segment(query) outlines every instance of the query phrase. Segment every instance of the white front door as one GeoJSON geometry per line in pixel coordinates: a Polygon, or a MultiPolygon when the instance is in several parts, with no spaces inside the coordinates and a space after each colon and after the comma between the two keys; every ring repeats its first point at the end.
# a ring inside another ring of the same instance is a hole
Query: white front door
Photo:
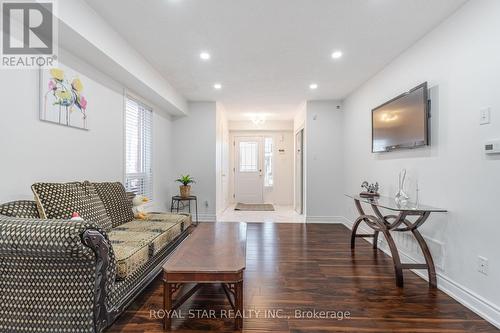
{"type": "Polygon", "coordinates": [[[263,203],[263,176],[262,169],[263,141],[261,137],[237,137],[235,140],[235,198],[237,202],[248,203],[263,203]]]}

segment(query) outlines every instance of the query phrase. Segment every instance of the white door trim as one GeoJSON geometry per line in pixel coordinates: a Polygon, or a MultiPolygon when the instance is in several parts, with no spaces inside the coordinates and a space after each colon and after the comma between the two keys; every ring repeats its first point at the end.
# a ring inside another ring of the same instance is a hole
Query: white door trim
{"type": "Polygon", "coordinates": [[[304,129],[302,128],[295,133],[294,138],[294,196],[294,210],[300,214],[304,214],[304,150],[304,129]],[[298,144],[298,138],[300,134],[300,146],[299,148],[298,144]],[[300,160],[298,160],[299,152],[300,154],[300,160]]]}

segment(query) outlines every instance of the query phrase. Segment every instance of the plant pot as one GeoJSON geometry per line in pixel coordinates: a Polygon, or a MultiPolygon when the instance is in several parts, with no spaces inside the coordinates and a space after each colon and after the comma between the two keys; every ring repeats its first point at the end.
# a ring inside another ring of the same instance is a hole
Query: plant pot
{"type": "Polygon", "coordinates": [[[180,196],[183,197],[189,197],[191,194],[191,186],[189,185],[181,185],[180,188],[180,196]]]}

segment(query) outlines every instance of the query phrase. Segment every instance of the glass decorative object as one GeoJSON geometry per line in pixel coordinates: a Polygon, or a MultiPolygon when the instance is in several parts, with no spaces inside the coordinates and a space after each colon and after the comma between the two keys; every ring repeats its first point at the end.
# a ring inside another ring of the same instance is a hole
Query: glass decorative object
{"type": "Polygon", "coordinates": [[[404,169],[399,173],[398,184],[398,191],[395,196],[395,201],[398,206],[405,206],[408,202],[409,198],[405,191],[405,184],[407,171],[404,169]]]}

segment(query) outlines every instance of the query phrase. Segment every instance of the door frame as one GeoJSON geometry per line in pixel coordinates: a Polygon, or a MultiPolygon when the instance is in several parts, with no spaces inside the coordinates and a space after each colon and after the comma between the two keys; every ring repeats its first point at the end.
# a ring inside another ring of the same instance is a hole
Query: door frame
{"type": "Polygon", "coordinates": [[[294,133],[294,138],[293,136],[294,144],[294,199],[293,206],[295,211],[301,215],[305,215],[306,203],[306,194],[305,196],[306,186],[305,171],[306,165],[305,146],[306,148],[305,139],[305,126],[300,126],[294,133]],[[298,147],[297,146],[297,135],[302,132],[301,163],[301,172],[299,180],[297,169],[298,168],[296,155],[298,147]],[[296,210],[297,202],[297,186],[300,181],[301,189],[300,193],[301,201],[301,205],[300,210],[296,210]]]}

